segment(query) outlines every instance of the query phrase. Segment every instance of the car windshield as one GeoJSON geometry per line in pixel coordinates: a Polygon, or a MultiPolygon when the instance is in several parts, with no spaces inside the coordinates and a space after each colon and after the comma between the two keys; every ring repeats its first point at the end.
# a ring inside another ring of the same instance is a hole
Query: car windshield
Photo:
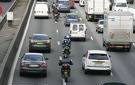
{"type": "Polygon", "coordinates": [[[77,21],[78,17],[77,15],[68,15],[67,18],[70,19],[76,19],[77,21]]]}
{"type": "Polygon", "coordinates": [[[24,60],[29,61],[43,61],[43,56],[39,55],[25,55],[24,60]]]}
{"type": "Polygon", "coordinates": [[[104,21],[100,21],[100,24],[103,25],[104,23],[104,21]]]}
{"type": "Polygon", "coordinates": [[[48,40],[49,39],[48,36],[44,35],[33,35],[32,38],[32,40],[48,40]]]}
{"type": "Polygon", "coordinates": [[[65,5],[69,5],[69,2],[67,1],[60,1],[57,3],[65,5]]]}
{"type": "Polygon", "coordinates": [[[89,59],[102,60],[108,60],[108,58],[106,54],[90,54],[89,57],[89,59]]]}
{"type": "Polygon", "coordinates": [[[117,3],[116,7],[127,7],[127,4],[125,3],[117,3]]]}

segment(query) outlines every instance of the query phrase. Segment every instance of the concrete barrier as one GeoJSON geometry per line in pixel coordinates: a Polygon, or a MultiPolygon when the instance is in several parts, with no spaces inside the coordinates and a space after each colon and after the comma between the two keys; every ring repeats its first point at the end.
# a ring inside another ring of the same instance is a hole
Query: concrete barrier
{"type": "Polygon", "coordinates": [[[19,47],[19,45],[21,41],[24,31],[24,30],[26,26],[27,22],[31,9],[31,8],[33,4],[34,0],[29,0],[29,2],[24,16],[22,20],[20,25],[19,26],[14,38],[11,43],[9,47],[8,51],[0,67],[0,85],[8,85],[8,81],[10,73],[12,66],[13,63],[16,55],[16,53],[19,47]]]}
{"type": "MultiPolygon", "coordinates": [[[[6,23],[7,19],[7,14],[5,13],[0,23],[0,31],[5,23],[6,23]]],[[[11,6],[7,11],[8,12],[13,11],[13,10],[15,7],[17,3],[17,0],[14,0],[13,4],[11,6]]]]}

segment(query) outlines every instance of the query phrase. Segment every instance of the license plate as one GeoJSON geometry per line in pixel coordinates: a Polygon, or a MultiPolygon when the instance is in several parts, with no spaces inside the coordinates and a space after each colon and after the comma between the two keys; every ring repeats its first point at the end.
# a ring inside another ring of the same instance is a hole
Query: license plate
{"type": "Polygon", "coordinates": [[[105,62],[101,61],[96,61],[95,64],[103,64],[105,62]]]}
{"type": "Polygon", "coordinates": [[[36,43],[40,45],[44,43],[36,43]]]}
{"type": "Polygon", "coordinates": [[[29,67],[39,67],[39,65],[29,65],[29,67]]]}

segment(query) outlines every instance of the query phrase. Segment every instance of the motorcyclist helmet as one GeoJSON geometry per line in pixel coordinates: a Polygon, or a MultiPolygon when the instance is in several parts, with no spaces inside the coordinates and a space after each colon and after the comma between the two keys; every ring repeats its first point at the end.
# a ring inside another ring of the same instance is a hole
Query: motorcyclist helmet
{"type": "Polygon", "coordinates": [[[68,35],[64,36],[64,39],[70,39],[70,37],[71,36],[68,35]]]}

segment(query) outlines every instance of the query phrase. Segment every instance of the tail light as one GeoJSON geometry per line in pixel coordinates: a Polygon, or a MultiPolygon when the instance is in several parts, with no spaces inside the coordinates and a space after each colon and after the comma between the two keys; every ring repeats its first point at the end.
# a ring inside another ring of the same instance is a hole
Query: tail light
{"type": "Polygon", "coordinates": [[[26,68],[24,67],[28,67],[28,64],[22,63],[21,62],[21,67],[26,68]]]}
{"type": "Polygon", "coordinates": [[[41,66],[43,68],[47,68],[47,63],[42,63],[41,66]]]}

